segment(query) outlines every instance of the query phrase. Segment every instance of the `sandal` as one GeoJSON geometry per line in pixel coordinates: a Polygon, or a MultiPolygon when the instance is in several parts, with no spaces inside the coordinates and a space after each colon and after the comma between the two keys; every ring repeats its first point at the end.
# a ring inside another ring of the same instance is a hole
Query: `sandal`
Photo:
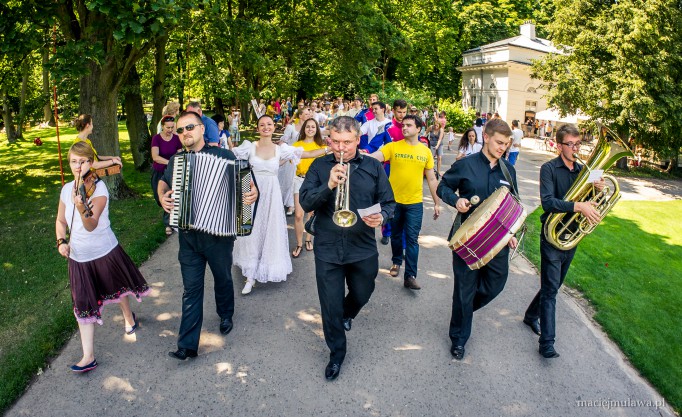
{"type": "Polygon", "coordinates": [[[292,257],[294,258],[298,258],[300,255],[302,250],[302,246],[296,246],[295,250],[292,253],[292,257]]]}
{"type": "Polygon", "coordinates": [[[173,232],[173,229],[171,227],[167,227],[166,226],[165,231],[166,236],[171,236],[173,232]]]}
{"type": "Polygon", "coordinates": [[[312,251],[313,249],[312,241],[310,240],[306,240],[305,242],[306,250],[308,251],[312,251]]]}

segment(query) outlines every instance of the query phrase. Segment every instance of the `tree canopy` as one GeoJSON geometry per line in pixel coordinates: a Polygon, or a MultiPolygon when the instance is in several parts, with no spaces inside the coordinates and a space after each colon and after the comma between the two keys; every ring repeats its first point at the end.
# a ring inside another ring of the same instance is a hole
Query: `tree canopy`
{"type": "Polygon", "coordinates": [[[551,38],[555,44],[563,46],[565,54],[552,55],[535,65],[536,76],[547,81],[550,104],[569,114],[579,109],[588,115],[610,126],[624,138],[634,134],[636,140],[665,156],[676,155],[682,145],[682,121],[679,116],[682,110],[682,11],[679,3],[671,0],[621,0],[617,1],[585,0],[562,0],[556,2],[555,18],[548,28],[551,38]]]}

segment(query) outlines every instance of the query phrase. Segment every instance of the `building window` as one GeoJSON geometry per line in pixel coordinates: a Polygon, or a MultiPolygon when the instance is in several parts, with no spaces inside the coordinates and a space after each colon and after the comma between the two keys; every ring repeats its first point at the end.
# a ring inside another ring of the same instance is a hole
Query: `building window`
{"type": "Polygon", "coordinates": [[[488,106],[488,112],[492,113],[496,112],[496,98],[495,96],[491,96],[489,97],[488,106]]]}
{"type": "Polygon", "coordinates": [[[473,108],[477,108],[477,96],[475,95],[474,94],[471,98],[471,107],[473,108]]]}
{"type": "Polygon", "coordinates": [[[536,92],[536,88],[534,87],[528,87],[527,91],[528,93],[532,93],[535,94],[536,92]]]}
{"type": "Polygon", "coordinates": [[[534,101],[528,100],[525,102],[526,106],[526,110],[535,111],[536,111],[537,105],[537,101],[534,101]]]}

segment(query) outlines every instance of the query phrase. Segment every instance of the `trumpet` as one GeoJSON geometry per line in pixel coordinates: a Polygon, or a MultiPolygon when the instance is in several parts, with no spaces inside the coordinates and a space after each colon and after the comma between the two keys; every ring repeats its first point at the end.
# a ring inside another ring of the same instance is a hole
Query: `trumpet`
{"type": "MultiPolygon", "coordinates": [[[[350,169],[350,165],[348,165],[346,173],[346,178],[344,182],[338,184],[336,192],[335,206],[335,210],[332,217],[333,222],[338,226],[346,228],[351,227],[357,222],[357,217],[355,213],[349,209],[349,193],[350,187],[349,183],[350,169]]],[[[340,152],[340,165],[344,166],[343,156],[344,158],[344,152],[340,152]]]]}

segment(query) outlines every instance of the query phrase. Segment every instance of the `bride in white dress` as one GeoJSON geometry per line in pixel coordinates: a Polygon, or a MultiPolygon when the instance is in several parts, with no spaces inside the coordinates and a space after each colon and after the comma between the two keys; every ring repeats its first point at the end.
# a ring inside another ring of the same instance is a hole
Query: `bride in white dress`
{"type": "Polygon", "coordinates": [[[232,150],[238,159],[249,159],[259,191],[259,198],[252,232],[249,236],[241,237],[235,242],[233,254],[233,264],[241,269],[243,275],[247,280],[242,294],[246,295],[250,293],[256,281],[263,283],[285,281],[292,268],[289,250],[286,220],[278,176],[281,161],[292,161],[295,166],[303,158],[314,158],[326,154],[328,148],[305,152],[302,148],[289,146],[285,143],[274,144],[271,137],[275,129],[274,120],[268,116],[261,116],[258,120],[257,128],[260,138],[257,142],[244,141],[241,145],[232,150]]]}

